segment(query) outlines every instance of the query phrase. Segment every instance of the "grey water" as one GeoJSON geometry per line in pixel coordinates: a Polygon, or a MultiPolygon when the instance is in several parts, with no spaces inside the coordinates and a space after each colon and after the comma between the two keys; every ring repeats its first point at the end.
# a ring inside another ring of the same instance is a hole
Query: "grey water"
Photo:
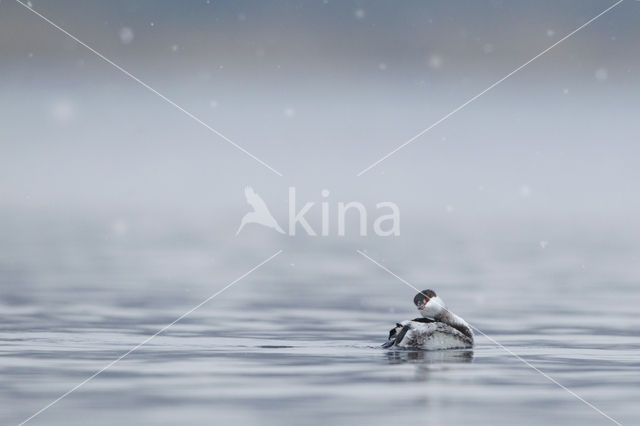
{"type": "Polygon", "coordinates": [[[21,422],[282,248],[282,253],[31,420],[32,425],[304,424],[537,424],[607,425],[613,422],[523,362],[524,360],[622,424],[637,424],[640,383],[637,247],[633,239],[590,232],[558,234],[545,248],[520,234],[493,239],[491,245],[433,228],[430,242],[410,245],[372,239],[294,240],[271,236],[270,230],[251,229],[253,250],[223,250],[203,226],[175,226],[171,232],[130,224],[112,229],[108,223],[59,221],[55,224],[16,218],[3,228],[0,263],[0,401],[0,424],[21,422]],[[380,349],[394,322],[418,316],[410,301],[415,291],[356,253],[359,248],[413,285],[434,288],[451,308],[492,339],[477,333],[477,346],[471,351],[420,351],[380,349]]]}
{"type": "Polygon", "coordinates": [[[640,207],[639,192],[640,2],[627,0],[559,44],[568,35],[613,4],[615,0],[432,2],[258,1],[32,1],[29,6],[0,1],[0,424],[55,425],[385,425],[546,425],[640,424],[640,207]],[[380,347],[394,323],[418,316],[411,300],[416,292],[401,280],[421,289],[432,288],[478,331],[474,351],[388,351],[380,347]],[[331,207],[331,234],[325,237],[287,236],[253,224],[235,236],[241,218],[248,210],[243,187],[252,185],[281,224],[286,223],[288,186],[296,187],[299,205],[316,202],[307,219],[318,231],[322,201],[331,207]],[[399,237],[335,235],[336,203],[361,201],[373,217],[376,202],[394,201],[402,212],[399,237]],[[421,136],[358,178],[357,173],[422,132],[421,136]],[[96,51],[91,51],[36,15],[34,10],[96,51]],[[396,278],[356,252],[361,250],[402,279],[396,278]],[[275,174],[254,159],[259,158],[283,174],[275,174]],[[245,274],[282,249],[281,253],[253,272],[245,274]],[[121,72],[122,68],[145,83],[144,87],[121,72]],[[189,311],[187,315],[151,340],[147,340],[189,311]],[[98,51],[120,69],[98,58],[98,51]]]}

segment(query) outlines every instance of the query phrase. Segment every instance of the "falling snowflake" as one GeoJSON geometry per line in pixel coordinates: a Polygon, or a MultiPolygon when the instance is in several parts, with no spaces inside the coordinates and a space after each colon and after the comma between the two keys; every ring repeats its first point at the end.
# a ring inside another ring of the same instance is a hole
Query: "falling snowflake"
{"type": "Polygon", "coordinates": [[[129,228],[127,223],[123,220],[122,219],[118,219],[111,224],[112,231],[115,235],[120,237],[125,236],[128,232],[129,228]]]}
{"type": "Polygon", "coordinates": [[[555,35],[555,31],[551,29],[549,29],[546,31],[546,35],[549,37],[553,37],[555,35]]]}
{"type": "Polygon", "coordinates": [[[70,122],[75,118],[76,114],[76,109],[73,103],[67,100],[59,100],[54,102],[51,108],[51,115],[57,122],[61,123],[70,122]]]}
{"type": "Polygon", "coordinates": [[[180,47],[176,44],[173,44],[171,47],[172,52],[177,52],[179,48],[180,47]]]}
{"type": "Polygon", "coordinates": [[[489,54],[493,52],[494,50],[494,46],[490,43],[485,43],[483,47],[483,52],[487,54],[489,54]]]}
{"type": "Polygon", "coordinates": [[[520,196],[524,198],[526,198],[530,196],[532,191],[530,187],[527,185],[522,185],[519,190],[520,196]]]}
{"type": "Polygon", "coordinates": [[[357,9],[354,13],[355,17],[360,20],[364,18],[365,16],[365,11],[362,9],[357,9]]]}
{"type": "Polygon", "coordinates": [[[287,108],[285,108],[284,113],[285,117],[290,118],[294,117],[295,115],[295,111],[293,108],[289,107],[287,108]]]}
{"type": "Polygon", "coordinates": [[[606,81],[608,78],[608,70],[605,68],[600,68],[595,71],[595,78],[599,81],[606,81]]]}
{"type": "Polygon", "coordinates": [[[218,103],[216,100],[211,100],[210,103],[210,107],[213,108],[217,108],[219,104],[218,103]]]}
{"type": "Polygon", "coordinates": [[[442,67],[443,61],[442,57],[434,54],[435,55],[431,55],[428,62],[430,67],[433,69],[438,69],[442,67]]]}
{"type": "Polygon", "coordinates": [[[378,66],[378,68],[382,71],[388,70],[387,69],[387,64],[385,63],[380,63],[378,66]]]}
{"type": "Polygon", "coordinates": [[[126,45],[130,44],[133,40],[134,38],[134,34],[132,29],[128,27],[122,27],[119,32],[119,37],[122,43],[126,45]]]}
{"type": "Polygon", "coordinates": [[[543,249],[544,249],[548,246],[549,242],[544,240],[543,240],[539,242],[539,246],[543,249]]]}

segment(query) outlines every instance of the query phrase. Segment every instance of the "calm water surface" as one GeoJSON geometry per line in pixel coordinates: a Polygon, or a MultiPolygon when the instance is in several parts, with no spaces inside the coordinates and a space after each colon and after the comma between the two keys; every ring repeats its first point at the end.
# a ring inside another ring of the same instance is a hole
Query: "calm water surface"
{"type": "Polygon", "coordinates": [[[379,348],[393,322],[417,316],[410,302],[415,292],[354,252],[359,247],[417,286],[434,288],[456,313],[623,424],[637,424],[640,419],[640,317],[638,313],[638,252],[631,243],[563,238],[545,248],[521,243],[470,244],[445,238],[413,247],[368,241],[332,244],[271,242],[229,253],[215,248],[217,242],[184,234],[163,236],[133,235],[118,238],[60,229],[46,233],[5,229],[1,261],[0,424],[17,424],[281,248],[284,253],[28,423],[35,425],[65,425],[274,424],[318,425],[377,424],[613,424],[609,420],[480,335],[473,351],[390,351],[379,348]]]}

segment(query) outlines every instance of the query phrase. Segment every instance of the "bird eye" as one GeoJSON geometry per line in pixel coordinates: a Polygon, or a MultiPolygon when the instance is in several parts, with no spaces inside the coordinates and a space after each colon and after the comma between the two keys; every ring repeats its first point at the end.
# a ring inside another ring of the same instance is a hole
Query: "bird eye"
{"type": "Polygon", "coordinates": [[[419,292],[414,298],[414,304],[418,307],[424,307],[429,301],[431,299],[422,292],[419,292]]]}

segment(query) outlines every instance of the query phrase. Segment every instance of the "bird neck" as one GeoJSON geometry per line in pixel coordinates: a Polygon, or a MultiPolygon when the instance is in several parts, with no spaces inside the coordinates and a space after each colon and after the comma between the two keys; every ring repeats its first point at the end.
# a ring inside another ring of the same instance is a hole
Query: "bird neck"
{"type": "Polygon", "coordinates": [[[473,333],[469,325],[462,318],[451,312],[445,309],[435,318],[438,321],[445,323],[459,331],[463,334],[472,339],[473,339],[473,333]]]}

